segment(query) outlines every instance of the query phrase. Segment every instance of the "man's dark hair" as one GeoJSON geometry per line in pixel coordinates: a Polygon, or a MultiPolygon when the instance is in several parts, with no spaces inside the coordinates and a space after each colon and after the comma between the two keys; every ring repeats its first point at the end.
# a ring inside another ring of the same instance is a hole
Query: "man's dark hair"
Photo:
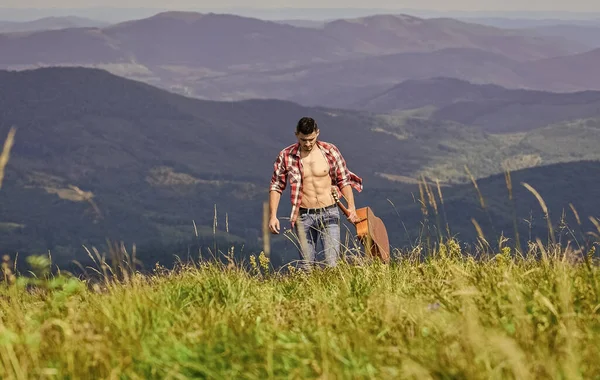
{"type": "Polygon", "coordinates": [[[299,120],[297,125],[296,128],[296,132],[301,133],[305,135],[308,135],[318,130],[318,126],[316,121],[312,118],[308,117],[304,117],[299,120]]]}

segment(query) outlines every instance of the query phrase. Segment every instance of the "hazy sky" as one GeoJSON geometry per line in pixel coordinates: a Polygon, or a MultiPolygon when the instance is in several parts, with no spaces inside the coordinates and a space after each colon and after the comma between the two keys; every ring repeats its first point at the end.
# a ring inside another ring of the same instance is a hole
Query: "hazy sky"
{"type": "MultiPolygon", "coordinates": [[[[590,11],[600,11],[600,0],[531,0],[527,1],[519,0],[368,0],[305,0],[301,1],[283,0],[174,0],[170,0],[170,9],[194,8],[221,9],[229,7],[248,8],[279,8],[283,7],[304,8],[341,8],[345,7],[403,9],[407,8],[446,11],[450,10],[475,11],[569,11],[575,12],[590,11]]],[[[0,8],[71,8],[94,7],[123,7],[166,8],[167,1],[162,0],[21,0],[0,0],[0,8]]]]}

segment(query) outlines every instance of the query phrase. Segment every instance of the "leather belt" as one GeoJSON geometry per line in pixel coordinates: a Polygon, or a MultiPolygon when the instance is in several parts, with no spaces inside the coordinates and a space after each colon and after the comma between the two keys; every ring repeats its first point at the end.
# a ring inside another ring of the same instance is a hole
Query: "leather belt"
{"type": "Polygon", "coordinates": [[[324,212],[329,209],[334,208],[338,205],[334,204],[332,205],[320,208],[306,208],[300,207],[299,210],[299,215],[306,214],[306,213],[311,214],[315,214],[324,212]]]}

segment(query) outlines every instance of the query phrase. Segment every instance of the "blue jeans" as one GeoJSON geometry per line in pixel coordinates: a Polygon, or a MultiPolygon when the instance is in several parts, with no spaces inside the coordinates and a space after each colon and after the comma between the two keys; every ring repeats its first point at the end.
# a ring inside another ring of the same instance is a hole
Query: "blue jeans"
{"type": "MultiPolygon", "coordinates": [[[[296,232],[300,241],[300,251],[302,258],[300,267],[306,270],[318,263],[331,267],[335,267],[340,256],[341,243],[340,238],[340,213],[338,207],[336,206],[329,208],[318,209],[313,213],[301,213],[298,218],[295,227],[296,232]],[[321,250],[317,250],[319,241],[321,250]],[[306,238],[304,243],[302,237],[306,238]]],[[[315,211],[315,209],[310,209],[311,211],[315,211]]]]}

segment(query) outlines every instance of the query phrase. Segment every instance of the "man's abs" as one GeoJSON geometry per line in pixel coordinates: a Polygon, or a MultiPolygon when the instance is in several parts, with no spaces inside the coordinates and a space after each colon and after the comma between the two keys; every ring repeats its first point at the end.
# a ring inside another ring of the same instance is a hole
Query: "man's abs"
{"type": "Polygon", "coordinates": [[[328,206],[334,204],[334,200],[331,191],[331,179],[329,175],[329,168],[328,161],[318,148],[307,157],[303,159],[303,187],[302,201],[300,206],[306,208],[319,208],[328,206]]]}

